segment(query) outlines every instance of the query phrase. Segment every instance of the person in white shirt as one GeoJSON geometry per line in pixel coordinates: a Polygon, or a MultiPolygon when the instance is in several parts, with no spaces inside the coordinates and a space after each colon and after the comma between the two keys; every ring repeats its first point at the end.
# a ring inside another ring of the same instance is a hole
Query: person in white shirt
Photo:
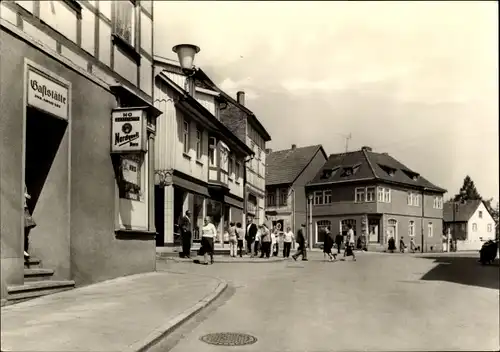
{"type": "Polygon", "coordinates": [[[344,253],[344,257],[347,256],[353,256],[353,261],[356,261],[354,250],[355,241],[354,237],[354,232],[351,224],[348,224],[348,229],[346,241],[346,247],[344,253]]]}
{"type": "Polygon", "coordinates": [[[208,265],[208,254],[211,260],[211,264],[215,263],[213,259],[214,243],[214,239],[217,235],[217,231],[209,216],[204,219],[204,225],[202,229],[202,236],[201,243],[202,249],[201,251],[204,256],[204,265],[208,265]]]}
{"type": "Polygon", "coordinates": [[[277,252],[278,248],[277,249],[278,242],[277,244],[278,236],[278,231],[276,227],[271,231],[271,248],[272,256],[277,256],[277,252]]]}
{"type": "Polygon", "coordinates": [[[289,226],[287,229],[287,231],[284,235],[284,240],[283,257],[285,258],[289,258],[290,256],[290,252],[292,244],[294,240],[294,235],[289,226]]]}

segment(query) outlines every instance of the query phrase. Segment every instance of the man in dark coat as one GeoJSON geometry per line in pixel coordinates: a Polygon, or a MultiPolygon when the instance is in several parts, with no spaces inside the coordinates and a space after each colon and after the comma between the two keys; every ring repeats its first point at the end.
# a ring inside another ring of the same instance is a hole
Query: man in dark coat
{"type": "Polygon", "coordinates": [[[253,255],[252,246],[255,241],[256,235],[258,230],[257,225],[253,223],[253,218],[251,217],[247,217],[247,227],[246,232],[245,239],[247,242],[247,253],[253,255]]]}
{"type": "Polygon", "coordinates": [[[296,241],[298,245],[298,249],[297,251],[292,257],[295,261],[301,255],[302,255],[302,259],[303,261],[307,261],[306,243],[305,233],[304,235],[305,228],[305,224],[302,224],[300,228],[297,233],[296,241]]]}
{"type": "Polygon", "coordinates": [[[182,256],[190,259],[191,243],[192,236],[191,227],[191,220],[190,218],[191,214],[189,210],[187,210],[181,221],[181,228],[182,250],[182,256]]]}
{"type": "Polygon", "coordinates": [[[341,248],[343,240],[343,237],[341,233],[338,233],[335,238],[335,243],[337,247],[337,253],[340,254],[341,252],[341,248]]]}

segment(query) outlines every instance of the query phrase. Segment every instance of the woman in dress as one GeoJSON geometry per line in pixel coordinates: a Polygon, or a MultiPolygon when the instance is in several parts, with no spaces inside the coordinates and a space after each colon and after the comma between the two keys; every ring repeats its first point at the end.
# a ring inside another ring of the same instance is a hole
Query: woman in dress
{"type": "Polygon", "coordinates": [[[214,245],[214,239],[217,235],[217,231],[209,216],[204,219],[204,225],[202,229],[202,237],[201,242],[202,252],[204,256],[204,265],[208,265],[208,256],[210,256],[211,264],[215,263],[213,259],[214,245]]]}
{"type": "Polygon", "coordinates": [[[28,192],[26,185],[24,187],[24,255],[25,259],[29,258],[30,257],[29,252],[29,231],[36,226],[36,224],[31,215],[28,208],[27,204],[27,200],[32,198],[31,197],[28,192]]]}
{"type": "Polygon", "coordinates": [[[334,240],[330,231],[328,227],[323,228],[324,236],[324,246],[323,244],[324,255],[325,259],[327,254],[328,256],[330,261],[336,259],[336,254],[332,254],[332,249],[334,244],[334,240]]]}

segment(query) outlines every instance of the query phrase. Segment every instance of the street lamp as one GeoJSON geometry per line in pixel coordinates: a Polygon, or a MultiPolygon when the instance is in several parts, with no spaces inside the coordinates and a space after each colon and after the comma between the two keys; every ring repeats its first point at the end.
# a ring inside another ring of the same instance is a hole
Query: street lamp
{"type": "Polygon", "coordinates": [[[308,197],[309,201],[309,231],[308,238],[309,250],[313,249],[312,248],[312,211],[313,195],[311,192],[308,197]]]}
{"type": "Polygon", "coordinates": [[[198,46],[190,44],[178,44],[173,47],[172,50],[174,52],[178,55],[178,59],[181,67],[184,72],[189,75],[194,73],[195,69],[193,64],[195,55],[201,50],[198,46]]]}

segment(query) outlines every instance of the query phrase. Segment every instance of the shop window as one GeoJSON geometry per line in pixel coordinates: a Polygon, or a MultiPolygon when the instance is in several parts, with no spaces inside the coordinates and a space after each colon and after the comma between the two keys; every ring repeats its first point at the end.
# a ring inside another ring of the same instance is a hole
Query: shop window
{"type": "Polygon", "coordinates": [[[378,243],[379,241],[379,220],[377,219],[369,219],[368,234],[369,232],[369,242],[372,243],[378,243]]]}
{"type": "Polygon", "coordinates": [[[120,158],[119,168],[120,168],[118,183],[119,187],[119,197],[132,200],[141,201],[143,200],[143,191],[144,193],[142,178],[142,168],[144,160],[144,154],[124,154],[119,156],[120,158]]]}
{"type": "Polygon", "coordinates": [[[115,13],[114,34],[117,36],[130,46],[135,47],[135,1],[124,0],[114,2],[115,13]]]}
{"type": "Polygon", "coordinates": [[[331,221],[327,220],[321,220],[316,222],[316,243],[324,243],[325,232],[325,228],[329,228],[327,229],[331,230],[331,221]]]}
{"type": "Polygon", "coordinates": [[[356,237],[356,220],[354,219],[346,219],[341,221],[342,235],[345,236],[347,235],[348,227],[349,223],[352,227],[353,232],[354,230],[354,234],[356,237]]]}

